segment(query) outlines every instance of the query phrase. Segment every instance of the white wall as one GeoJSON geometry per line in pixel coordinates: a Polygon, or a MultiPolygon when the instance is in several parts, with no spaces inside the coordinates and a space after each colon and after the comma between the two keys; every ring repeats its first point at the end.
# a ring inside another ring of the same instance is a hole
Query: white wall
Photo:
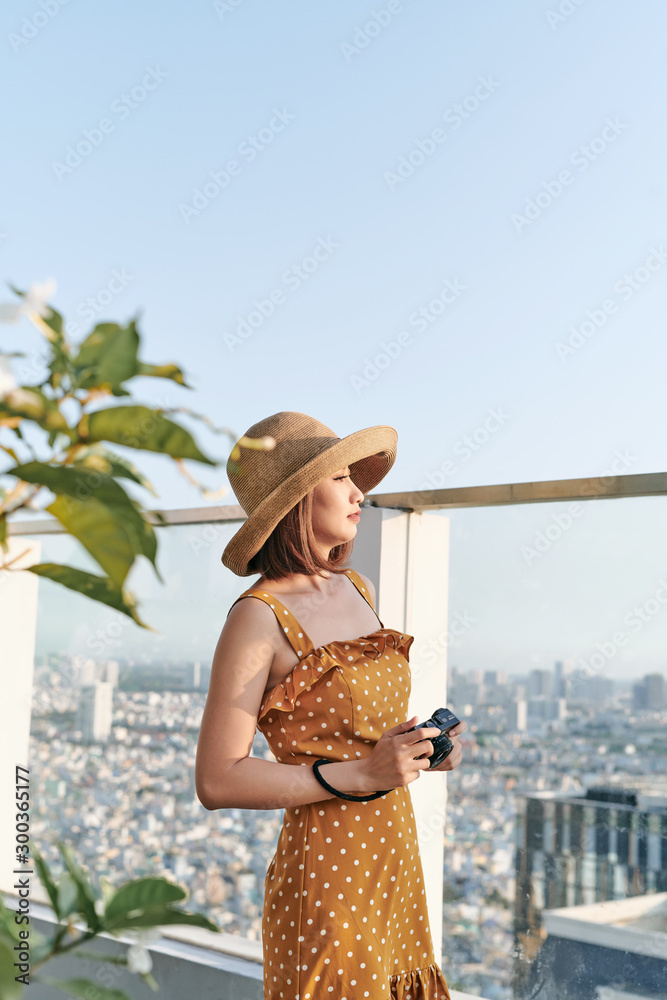
{"type": "MultiPolygon", "coordinates": [[[[354,567],[372,579],[376,588],[379,616],[386,627],[400,629],[415,637],[409,654],[412,680],[407,717],[417,714],[421,723],[437,708],[446,706],[447,674],[447,643],[449,540],[449,518],[433,512],[411,513],[372,507],[364,508],[351,562],[354,567]]],[[[446,806],[446,772],[424,773],[408,786],[412,796],[425,880],[430,925],[436,960],[441,963],[444,843],[444,825],[446,806]]]]}
{"type": "Polygon", "coordinates": [[[9,536],[9,554],[4,555],[3,562],[8,562],[17,555],[22,554],[10,570],[0,571],[0,725],[0,866],[0,890],[8,890],[17,878],[13,873],[15,854],[15,769],[17,765],[29,766],[28,756],[38,589],[39,579],[34,573],[17,571],[40,561],[41,542],[21,536],[9,536]]]}

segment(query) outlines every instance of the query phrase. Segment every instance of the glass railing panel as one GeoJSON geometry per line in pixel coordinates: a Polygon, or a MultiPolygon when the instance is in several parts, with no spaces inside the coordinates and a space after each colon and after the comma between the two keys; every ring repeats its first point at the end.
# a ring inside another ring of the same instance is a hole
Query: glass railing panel
{"type": "MultiPolygon", "coordinates": [[[[158,528],[158,566],[165,585],[160,584],[146,560],[138,561],[127,580],[127,588],[138,596],[141,619],[157,631],[141,629],[129,618],[47,581],[40,582],[31,737],[31,755],[35,786],[34,839],[57,870],[58,855],[50,837],[55,833],[74,848],[79,862],[114,883],[153,873],[176,879],[190,890],[190,907],[208,914],[225,932],[260,941],[264,878],[276,843],[281,820],[280,810],[240,810],[206,811],[196,798],[194,780],[195,752],[213,653],[229,607],[244,585],[220,563],[220,554],[238,523],[158,528]]],[[[66,535],[44,535],[41,561],[65,562],[94,572],[86,553],[66,535]]],[[[274,760],[261,733],[256,732],[252,754],[274,760]]]]}
{"type": "MultiPolygon", "coordinates": [[[[531,996],[542,981],[543,995],[593,996],[592,987],[575,974],[576,955],[585,967],[605,969],[604,952],[593,955],[585,941],[566,941],[571,963],[553,961],[543,911],[640,897],[667,892],[667,707],[665,678],[667,641],[667,540],[664,498],[636,498],[578,503],[545,503],[442,511],[451,520],[448,660],[448,704],[469,726],[462,766],[449,776],[444,872],[443,968],[453,986],[495,1000],[531,996]]],[[[628,982],[635,979],[651,996],[651,961],[629,949],[616,953],[628,982]]],[[[598,909],[586,917],[591,926],[602,918],[598,909]]],[[[609,962],[609,975],[620,983],[618,970],[609,962]]]]}

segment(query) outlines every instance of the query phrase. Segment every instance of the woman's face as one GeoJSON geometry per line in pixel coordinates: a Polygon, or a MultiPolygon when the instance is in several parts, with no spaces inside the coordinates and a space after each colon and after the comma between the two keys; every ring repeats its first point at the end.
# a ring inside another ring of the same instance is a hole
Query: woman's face
{"type": "Polygon", "coordinates": [[[351,540],[355,537],[360,516],[358,512],[364,496],[351,479],[349,467],[345,467],[319,483],[313,490],[312,525],[316,540],[328,550],[351,540]]]}

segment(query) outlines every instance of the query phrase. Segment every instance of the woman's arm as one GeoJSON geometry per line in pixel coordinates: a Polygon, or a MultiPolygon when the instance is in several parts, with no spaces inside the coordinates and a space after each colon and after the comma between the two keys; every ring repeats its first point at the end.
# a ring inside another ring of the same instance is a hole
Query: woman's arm
{"type": "MultiPolygon", "coordinates": [[[[285,643],[272,611],[261,600],[246,598],[233,606],[223,627],[213,658],[210,686],[202,719],[196,756],[195,777],[197,796],[205,809],[236,808],[261,809],[284,808],[335,798],[317,782],[311,765],[283,764],[249,756],[252,746],[260,707],[278,642],[285,643]]],[[[370,792],[364,766],[364,760],[329,762],[325,769],[327,781],[340,790],[350,794],[370,792]]]]}

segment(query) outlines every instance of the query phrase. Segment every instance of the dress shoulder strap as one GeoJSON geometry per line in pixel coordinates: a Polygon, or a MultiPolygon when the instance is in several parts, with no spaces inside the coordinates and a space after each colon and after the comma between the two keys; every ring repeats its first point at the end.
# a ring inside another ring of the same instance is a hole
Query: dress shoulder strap
{"type": "Polygon", "coordinates": [[[355,586],[376,614],[381,627],[384,628],[384,626],[377,615],[376,610],[367,587],[357,572],[351,569],[345,571],[355,586]]]}
{"type": "Polygon", "coordinates": [[[292,648],[299,658],[309,655],[315,648],[310,638],[292,613],[273,595],[258,588],[248,590],[241,594],[232,604],[229,610],[241,599],[249,597],[258,598],[268,605],[274,612],[276,618],[292,648]]]}

